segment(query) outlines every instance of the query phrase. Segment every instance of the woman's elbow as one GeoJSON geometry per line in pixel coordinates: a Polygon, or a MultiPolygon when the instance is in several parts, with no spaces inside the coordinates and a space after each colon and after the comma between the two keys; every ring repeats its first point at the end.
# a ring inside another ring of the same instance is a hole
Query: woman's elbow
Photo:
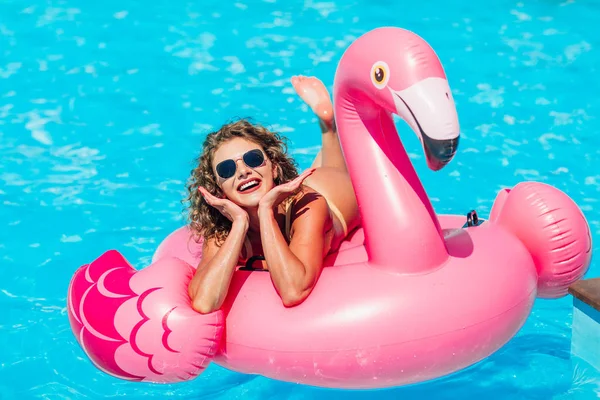
{"type": "Polygon", "coordinates": [[[291,288],[283,292],[282,292],[280,296],[283,304],[286,307],[293,307],[298,305],[305,301],[313,288],[304,289],[304,290],[293,288],[291,288]]]}
{"type": "Polygon", "coordinates": [[[221,306],[215,301],[210,301],[201,297],[197,297],[192,299],[191,305],[192,309],[201,314],[208,314],[217,311],[221,306]]]}
{"type": "Polygon", "coordinates": [[[293,307],[303,303],[313,290],[317,280],[315,274],[306,274],[302,279],[298,279],[294,282],[290,282],[286,285],[281,286],[279,292],[282,302],[285,307],[293,307]]]}

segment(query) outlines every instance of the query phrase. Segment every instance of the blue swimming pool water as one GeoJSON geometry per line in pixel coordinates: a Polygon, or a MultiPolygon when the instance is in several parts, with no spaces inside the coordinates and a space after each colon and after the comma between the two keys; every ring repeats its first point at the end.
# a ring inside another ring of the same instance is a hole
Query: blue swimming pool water
{"type": "MultiPolygon", "coordinates": [[[[565,190],[582,208],[592,227],[595,251],[600,250],[600,191],[599,84],[600,40],[594,23],[600,20],[600,9],[592,1],[544,0],[476,2],[360,0],[331,2],[311,1],[156,1],[4,0],[0,7],[0,399],[190,398],[298,399],[449,398],[594,398],[600,396],[600,375],[590,370],[572,368],[569,358],[571,299],[537,301],[533,313],[519,334],[495,355],[468,370],[437,381],[404,388],[362,392],[317,389],[234,373],[213,365],[202,376],[191,382],[163,386],[122,382],[95,370],[78,346],[69,328],[65,306],[66,289],[74,269],[110,248],[120,249],[137,268],[147,265],[157,244],[183,221],[181,200],[188,171],[206,132],[234,116],[249,116],[287,134],[301,167],[309,166],[321,139],[314,117],[295,96],[287,80],[294,74],[318,75],[331,88],[335,66],[346,46],[359,35],[377,26],[390,25],[412,29],[431,43],[443,61],[457,102],[462,130],[461,148],[452,164],[437,174],[427,170],[415,137],[401,124],[401,134],[438,213],[464,213],[473,208],[486,217],[498,189],[525,180],[540,180],[565,190]]],[[[600,266],[594,261],[588,276],[600,276],[600,266]]]]}

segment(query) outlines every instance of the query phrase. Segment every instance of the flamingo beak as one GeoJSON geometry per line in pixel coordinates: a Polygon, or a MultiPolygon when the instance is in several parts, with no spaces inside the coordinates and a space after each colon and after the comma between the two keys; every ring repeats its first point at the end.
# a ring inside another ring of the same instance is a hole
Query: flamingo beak
{"type": "Polygon", "coordinates": [[[429,168],[435,171],[440,170],[452,160],[456,152],[459,142],[459,123],[456,109],[447,80],[440,78],[428,78],[400,91],[389,90],[392,92],[397,114],[408,123],[421,141],[423,146],[429,168]]]}
{"type": "Polygon", "coordinates": [[[435,171],[440,170],[450,162],[454,156],[459,142],[459,137],[452,139],[440,140],[432,139],[424,133],[422,133],[422,139],[429,168],[435,171]]]}

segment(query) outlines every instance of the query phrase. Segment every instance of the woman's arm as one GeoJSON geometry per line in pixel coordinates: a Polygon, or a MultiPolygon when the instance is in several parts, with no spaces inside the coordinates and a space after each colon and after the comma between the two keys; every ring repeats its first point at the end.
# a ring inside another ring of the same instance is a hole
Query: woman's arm
{"type": "Polygon", "coordinates": [[[241,218],[233,220],[231,231],[221,247],[217,246],[214,240],[206,240],[203,245],[202,258],[188,288],[189,295],[192,301],[192,308],[200,313],[205,314],[218,310],[222,305],[227,295],[233,274],[237,265],[243,244],[249,225],[248,218],[241,218]]]}
{"type": "Polygon", "coordinates": [[[301,303],[306,299],[314,287],[322,269],[325,239],[325,232],[333,226],[326,200],[316,192],[307,192],[295,205],[294,233],[289,247],[275,219],[273,208],[267,207],[259,208],[260,231],[263,250],[273,283],[285,306],[290,307],[301,303]]]}

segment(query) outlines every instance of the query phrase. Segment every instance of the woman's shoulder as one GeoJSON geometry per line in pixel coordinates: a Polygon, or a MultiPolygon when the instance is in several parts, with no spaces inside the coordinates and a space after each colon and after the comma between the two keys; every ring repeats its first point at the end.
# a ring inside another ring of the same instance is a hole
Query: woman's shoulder
{"type": "Polygon", "coordinates": [[[288,203],[286,207],[289,206],[293,207],[297,211],[305,207],[312,206],[327,205],[325,198],[318,192],[308,186],[302,186],[300,190],[295,194],[288,198],[288,203]]]}
{"type": "Polygon", "coordinates": [[[330,216],[328,204],[324,196],[323,196],[318,192],[307,186],[303,186],[301,191],[298,192],[290,201],[286,208],[286,212],[290,214],[293,220],[300,219],[325,218],[326,220],[330,216]]]}
{"type": "Polygon", "coordinates": [[[294,237],[299,237],[302,241],[306,240],[310,241],[316,235],[321,235],[329,231],[333,228],[333,220],[326,199],[318,192],[311,188],[304,186],[302,190],[296,197],[287,210],[286,221],[286,235],[289,241],[294,237]],[[296,233],[301,232],[299,236],[296,233]]]}

